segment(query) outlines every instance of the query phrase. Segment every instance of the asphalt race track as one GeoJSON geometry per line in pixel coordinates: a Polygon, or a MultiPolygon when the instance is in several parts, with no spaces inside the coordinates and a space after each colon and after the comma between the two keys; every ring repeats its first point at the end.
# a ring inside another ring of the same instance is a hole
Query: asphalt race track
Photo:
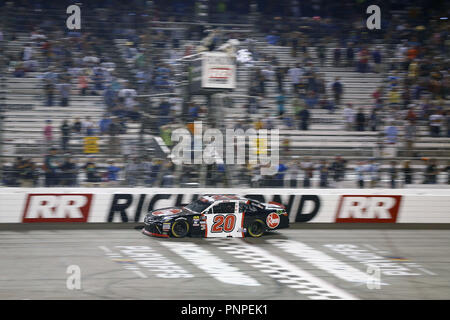
{"type": "Polygon", "coordinates": [[[44,230],[0,231],[0,299],[358,299],[450,299],[450,232],[446,230],[325,230],[291,229],[275,232],[258,239],[170,239],[150,238],[131,228],[104,230],[44,230]]]}

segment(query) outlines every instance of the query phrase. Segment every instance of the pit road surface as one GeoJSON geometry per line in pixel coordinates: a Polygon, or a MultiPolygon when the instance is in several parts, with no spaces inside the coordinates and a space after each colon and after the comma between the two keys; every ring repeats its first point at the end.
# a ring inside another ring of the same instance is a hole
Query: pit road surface
{"type": "Polygon", "coordinates": [[[148,237],[133,229],[116,230],[62,230],[0,231],[0,299],[226,299],[450,299],[450,231],[444,230],[282,230],[268,234],[261,238],[229,239],[164,239],[148,237]],[[81,275],[77,279],[77,269],[81,275]]]}

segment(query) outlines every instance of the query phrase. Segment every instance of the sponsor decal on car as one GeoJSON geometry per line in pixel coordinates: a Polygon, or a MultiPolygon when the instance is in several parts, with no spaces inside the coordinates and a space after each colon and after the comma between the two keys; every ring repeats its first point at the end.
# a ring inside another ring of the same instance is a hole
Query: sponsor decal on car
{"type": "Polygon", "coordinates": [[[22,223],[49,222],[87,222],[89,216],[93,195],[91,194],[28,194],[26,200],[22,218],[22,223]]]}
{"type": "Polygon", "coordinates": [[[337,210],[335,218],[335,223],[351,223],[355,222],[364,223],[395,223],[397,220],[402,197],[399,195],[342,195],[337,210]]]}
{"type": "Polygon", "coordinates": [[[273,229],[277,227],[280,223],[280,219],[279,215],[273,212],[269,214],[268,214],[266,219],[266,223],[269,228],[273,229]]]}

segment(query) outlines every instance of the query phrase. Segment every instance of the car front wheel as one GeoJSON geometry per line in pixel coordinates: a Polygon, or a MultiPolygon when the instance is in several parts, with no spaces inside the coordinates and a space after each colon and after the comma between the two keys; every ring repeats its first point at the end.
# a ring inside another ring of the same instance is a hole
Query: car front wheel
{"type": "Polygon", "coordinates": [[[189,225],[187,221],[185,220],[177,220],[172,224],[171,231],[172,235],[177,238],[182,238],[186,236],[188,234],[189,230],[189,225]]]}

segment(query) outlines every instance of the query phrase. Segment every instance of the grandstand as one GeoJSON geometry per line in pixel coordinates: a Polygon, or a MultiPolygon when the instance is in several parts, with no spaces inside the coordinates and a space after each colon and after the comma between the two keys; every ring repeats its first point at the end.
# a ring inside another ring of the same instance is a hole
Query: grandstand
{"type": "MultiPolygon", "coordinates": [[[[346,176],[340,187],[355,187],[358,166],[374,161],[380,165],[381,178],[377,186],[389,186],[391,160],[397,161],[398,174],[395,179],[404,180],[400,170],[404,161],[409,160],[416,176],[412,188],[422,183],[426,178],[428,164],[424,162],[424,157],[438,160],[438,168],[431,173],[437,176],[437,182],[443,185],[448,183],[450,152],[450,138],[447,134],[448,114],[442,121],[441,137],[431,136],[429,114],[423,115],[415,123],[414,151],[406,150],[404,141],[406,122],[404,114],[412,107],[420,115],[424,97],[431,96],[431,102],[445,112],[448,108],[448,61],[437,66],[447,83],[447,95],[434,96],[425,91],[419,99],[411,98],[405,107],[391,106],[389,101],[390,77],[395,75],[402,79],[408,77],[408,70],[393,71],[391,66],[399,64],[393,55],[402,39],[386,37],[387,32],[373,35],[368,44],[363,36],[356,45],[355,49],[380,47],[383,59],[381,72],[357,72],[354,66],[336,65],[334,61],[335,48],[341,48],[343,63],[346,45],[338,38],[315,31],[323,27],[320,23],[315,28],[313,18],[303,17],[294,24],[287,23],[282,26],[300,31],[302,26],[314,27],[301,36],[307,39],[294,57],[290,38],[271,45],[267,39],[267,26],[260,23],[268,17],[256,9],[239,15],[239,23],[225,14],[214,20],[212,12],[207,27],[194,15],[185,14],[167,15],[163,4],[156,2],[153,8],[106,9],[107,14],[118,19],[109,33],[104,24],[107,20],[95,21],[97,11],[83,13],[83,28],[76,36],[67,30],[55,31],[55,27],[40,29],[57,48],[59,35],[69,39],[63,44],[78,41],[88,47],[76,50],[70,58],[76,61],[99,53],[99,63],[79,63],[71,68],[64,67],[56,60],[48,61],[40,40],[33,40],[38,24],[32,21],[25,25],[20,25],[20,12],[10,8],[4,12],[11,15],[3,27],[4,71],[2,79],[3,102],[1,132],[1,152],[3,176],[16,172],[14,166],[17,157],[31,158],[39,169],[37,184],[42,184],[44,173],[41,169],[50,146],[61,148],[61,125],[63,120],[88,119],[95,125],[95,134],[99,139],[99,150],[95,153],[86,153],[84,147],[84,134],[71,134],[68,150],[79,166],[78,186],[88,184],[83,165],[95,161],[102,176],[95,184],[106,186],[110,185],[104,177],[110,160],[122,169],[118,183],[129,186],[131,180],[139,185],[148,185],[144,176],[130,180],[127,174],[133,171],[149,172],[148,166],[154,166],[152,183],[162,183],[165,176],[175,178],[170,186],[182,185],[197,186],[212,185],[208,182],[206,166],[187,166],[164,170],[154,162],[170,163],[169,148],[160,136],[163,125],[170,125],[174,128],[186,126],[190,120],[188,103],[207,109],[194,119],[209,122],[208,113],[216,112],[222,121],[207,124],[223,129],[236,127],[239,122],[251,126],[258,120],[272,119],[272,127],[280,129],[280,141],[288,143],[288,148],[280,150],[280,162],[288,167],[281,179],[288,179],[291,163],[313,162],[317,167],[322,159],[332,163],[337,155],[347,161],[346,176]],[[225,94],[230,103],[225,103],[221,97],[211,106],[204,95],[191,94],[188,102],[186,96],[186,64],[182,57],[204,45],[208,30],[220,30],[217,47],[233,37],[241,42],[234,50],[251,48],[254,61],[250,64],[238,63],[236,89],[225,94]],[[287,74],[283,78],[282,87],[285,98],[285,115],[291,117],[292,125],[288,125],[277,113],[279,91],[276,77],[269,72],[264,81],[265,95],[251,93],[255,74],[264,69],[290,68],[297,64],[313,69],[324,79],[326,93],[319,94],[319,100],[325,96],[333,101],[332,84],[338,77],[344,89],[342,97],[332,112],[319,106],[306,107],[309,111],[308,130],[301,130],[292,101],[297,95],[287,74]],[[355,111],[361,107],[367,119],[376,104],[373,94],[381,86],[385,91],[379,113],[379,124],[377,130],[372,131],[367,120],[363,131],[347,130],[345,107],[350,103],[355,111]],[[69,106],[60,106],[61,97],[56,85],[53,106],[47,106],[45,78],[50,66],[71,74],[69,106]],[[117,108],[124,108],[125,101],[121,100],[111,107],[105,100],[105,90],[112,82],[120,86],[116,91],[130,89],[138,93],[134,99],[139,117],[125,120],[117,108]],[[100,88],[86,95],[80,94],[78,73],[70,71],[73,67],[90,70],[90,86],[95,87],[94,68],[103,65],[107,71],[100,88]],[[106,114],[115,114],[125,127],[113,142],[119,144],[111,154],[111,134],[100,135],[98,125],[106,114]],[[23,76],[17,76],[18,64],[23,63],[24,48],[32,42],[33,62],[23,76]],[[396,144],[386,144],[386,137],[381,135],[392,120],[398,131],[396,144]],[[42,132],[48,120],[52,120],[53,134],[50,145],[42,132]],[[249,112],[246,107],[251,99],[259,102],[258,114],[249,112]],[[159,105],[170,99],[169,113],[163,113],[159,105]],[[318,51],[321,44],[325,46],[325,61],[321,63],[318,51]],[[132,12],[144,12],[134,20],[128,18],[132,12]],[[140,159],[141,167],[131,165],[134,158],[140,159]],[[83,43],[86,33],[92,38],[83,43]],[[102,48],[94,47],[97,40],[102,48]]],[[[249,186],[252,178],[252,168],[229,165],[225,170],[226,183],[216,180],[216,186],[229,184],[249,186]]],[[[47,20],[55,22],[62,14],[56,9],[44,9],[47,20]]],[[[392,12],[398,17],[407,19],[408,7],[392,12]]],[[[315,172],[312,186],[319,186],[320,172],[315,172]]],[[[299,187],[305,174],[305,170],[299,170],[297,177],[299,187]]],[[[268,177],[266,186],[272,186],[273,177],[268,177]]],[[[369,168],[364,179],[372,180],[369,168]]],[[[404,80],[396,86],[403,92],[404,80]]],[[[281,35],[290,34],[286,29],[281,35]]],[[[280,185],[289,185],[287,180],[280,185]]],[[[326,19],[340,19],[331,16],[326,19]]]]}

